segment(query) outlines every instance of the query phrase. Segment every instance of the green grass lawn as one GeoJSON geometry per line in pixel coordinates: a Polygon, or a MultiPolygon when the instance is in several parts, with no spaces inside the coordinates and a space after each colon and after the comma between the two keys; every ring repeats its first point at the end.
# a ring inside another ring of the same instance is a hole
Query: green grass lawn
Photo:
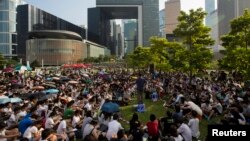
{"type": "MultiPolygon", "coordinates": [[[[163,101],[152,102],[151,100],[144,100],[144,102],[146,106],[146,111],[143,113],[138,113],[139,119],[142,123],[144,125],[149,121],[149,117],[152,113],[156,115],[157,119],[158,118],[165,116],[167,110],[171,110],[172,111],[174,109],[164,109],[163,105],[163,101]]],[[[134,107],[133,109],[133,105],[136,104],[136,100],[135,99],[131,101],[131,103],[127,106],[121,107],[121,114],[122,118],[128,121],[132,118],[133,113],[136,112],[135,109],[134,107]]],[[[200,122],[200,129],[201,135],[200,140],[203,141],[204,141],[207,134],[207,127],[209,123],[215,123],[219,121],[219,117],[216,117],[209,121],[208,121],[204,119],[200,122]]],[[[125,129],[129,129],[129,124],[123,121],[121,121],[122,124],[125,129]]]]}

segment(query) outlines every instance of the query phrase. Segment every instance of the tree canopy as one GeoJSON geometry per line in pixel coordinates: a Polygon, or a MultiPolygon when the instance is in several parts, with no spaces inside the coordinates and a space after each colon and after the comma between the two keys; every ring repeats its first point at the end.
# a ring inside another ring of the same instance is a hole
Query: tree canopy
{"type": "Polygon", "coordinates": [[[180,63],[181,63],[184,70],[188,70],[191,73],[195,72],[198,70],[204,69],[208,67],[211,62],[212,56],[212,52],[206,47],[213,45],[214,41],[211,37],[209,33],[211,29],[208,27],[204,25],[203,21],[206,15],[206,14],[201,8],[196,10],[191,10],[187,13],[183,11],[181,11],[180,15],[178,18],[179,23],[178,23],[177,27],[174,31],[174,34],[181,39],[181,40],[183,47],[177,54],[177,58],[181,58],[180,63]]]}
{"type": "Polygon", "coordinates": [[[227,34],[221,37],[222,42],[222,46],[225,47],[225,55],[219,64],[222,69],[226,69],[231,71],[234,70],[238,72],[244,74],[245,78],[249,78],[250,76],[250,51],[248,47],[249,47],[250,43],[250,12],[249,10],[245,10],[243,15],[231,21],[230,26],[231,24],[231,31],[227,34]]]}

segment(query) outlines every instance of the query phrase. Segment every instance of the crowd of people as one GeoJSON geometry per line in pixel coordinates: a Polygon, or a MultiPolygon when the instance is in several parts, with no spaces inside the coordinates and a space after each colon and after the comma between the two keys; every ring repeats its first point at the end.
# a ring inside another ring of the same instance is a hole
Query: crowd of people
{"type": "Polygon", "coordinates": [[[122,69],[111,69],[110,68],[90,68],[83,70],[67,69],[53,70],[49,71],[45,69],[39,71],[34,74],[28,73],[23,74],[16,72],[0,73],[0,141],[12,140],[33,141],[77,140],[94,141],[103,140],[114,141],[141,141],[145,139],[152,141],[164,140],[169,141],[194,141],[200,139],[200,129],[199,125],[202,120],[212,121],[214,117],[219,117],[221,121],[217,124],[225,124],[242,125],[249,124],[250,120],[250,88],[243,84],[241,80],[233,74],[229,74],[214,72],[209,73],[205,72],[200,76],[190,76],[184,73],[156,73],[152,74],[145,72],[126,71],[122,69]],[[164,102],[163,106],[159,108],[167,115],[163,117],[158,117],[152,112],[146,124],[142,123],[136,111],[128,122],[130,128],[125,130],[121,123],[122,114],[113,107],[103,108],[105,104],[110,105],[114,103],[120,106],[130,105],[132,98],[136,96],[138,105],[143,104],[143,100],[153,98],[152,103],[158,100],[164,102]]]}

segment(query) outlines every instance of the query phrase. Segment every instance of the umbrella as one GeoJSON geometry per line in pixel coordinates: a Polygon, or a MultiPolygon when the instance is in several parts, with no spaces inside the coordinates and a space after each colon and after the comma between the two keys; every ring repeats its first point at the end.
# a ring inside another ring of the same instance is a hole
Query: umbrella
{"type": "Polygon", "coordinates": [[[5,104],[9,102],[10,102],[10,98],[1,98],[0,100],[0,104],[5,104]]]}
{"type": "Polygon", "coordinates": [[[60,80],[60,78],[58,77],[52,77],[53,80],[60,80]]]}
{"type": "Polygon", "coordinates": [[[82,75],[85,77],[89,77],[89,75],[85,73],[82,75]]]}
{"type": "Polygon", "coordinates": [[[18,97],[14,97],[16,98],[10,98],[10,102],[13,103],[17,103],[22,102],[22,99],[18,97]]]}
{"type": "Polygon", "coordinates": [[[53,79],[49,77],[45,79],[48,81],[51,81],[53,79]]]}
{"type": "Polygon", "coordinates": [[[66,77],[61,77],[60,80],[62,81],[66,81],[64,82],[70,81],[70,78],[66,77]]]}
{"type": "Polygon", "coordinates": [[[25,71],[26,70],[31,71],[32,69],[32,68],[25,66],[17,66],[15,69],[15,70],[20,71],[25,71]]]}
{"type": "Polygon", "coordinates": [[[78,82],[76,81],[69,81],[70,84],[78,84],[78,82]]]}
{"type": "Polygon", "coordinates": [[[65,64],[64,63],[63,68],[68,68],[72,66],[69,64],[65,64]]]}
{"type": "Polygon", "coordinates": [[[107,102],[109,103],[104,103],[101,109],[101,111],[109,113],[112,113],[119,112],[119,105],[115,103],[111,102],[107,102]]]}
{"type": "Polygon", "coordinates": [[[44,90],[44,87],[42,86],[36,86],[31,89],[35,90],[44,90]]]}
{"type": "Polygon", "coordinates": [[[4,98],[0,99],[0,104],[5,104],[9,102],[14,103],[22,102],[22,99],[21,99],[17,97],[15,98],[4,98]]]}
{"type": "Polygon", "coordinates": [[[46,100],[50,98],[55,97],[58,95],[56,94],[51,94],[49,95],[45,95],[39,98],[38,101],[41,101],[46,100]]]}
{"type": "Polygon", "coordinates": [[[38,92],[34,93],[28,94],[29,96],[29,98],[38,98],[39,99],[47,94],[43,93],[45,92],[38,92]]]}
{"type": "Polygon", "coordinates": [[[43,91],[47,94],[55,94],[59,92],[59,90],[57,89],[50,89],[43,91]]]}
{"type": "Polygon", "coordinates": [[[53,82],[47,82],[44,84],[50,84],[55,85],[57,83],[53,82]]]}
{"type": "Polygon", "coordinates": [[[45,83],[42,85],[46,87],[56,88],[57,87],[53,84],[45,83]]]}

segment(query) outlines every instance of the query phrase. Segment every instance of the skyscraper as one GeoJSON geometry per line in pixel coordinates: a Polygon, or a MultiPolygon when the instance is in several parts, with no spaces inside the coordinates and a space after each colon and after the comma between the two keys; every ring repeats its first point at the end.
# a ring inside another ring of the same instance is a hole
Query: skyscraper
{"type": "Polygon", "coordinates": [[[178,17],[180,14],[181,7],[181,3],[180,0],[169,0],[165,2],[165,21],[166,19],[165,24],[166,34],[173,34],[173,31],[176,27],[178,23],[178,17]]]}
{"type": "Polygon", "coordinates": [[[207,14],[205,21],[206,26],[210,27],[211,29],[210,33],[211,37],[215,40],[215,44],[212,47],[213,51],[215,52],[219,52],[219,44],[218,27],[218,15],[217,4],[217,0],[205,0],[205,10],[207,14]]]}
{"type": "Polygon", "coordinates": [[[12,56],[17,56],[17,43],[16,20],[16,9],[17,5],[24,3],[20,0],[0,0],[0,52],[4,57],[9,58],[14,57],[12,56]]]}
{"type": "Polygon", "coordinates": [[[166,36],[165,33],[165,9],[161,9],[163,10],[160,10],[159,15],[159,23],[160,35],[161,37],[165,37],[166,36]]]}
{"type": "Polygon", "coordinates": [[[124,31],[124,38],[125,38],[124,40],[126,49],[126,53],[132,53],[136,47],[137,45],[137,24],[136,20],[125,20],[123,21],[124,31]]]}
{"type": "Polygon", "coordinates": [[[110,22],[108,21],[115,19],[137,19],[138,28],[137,33],[138,31],[138,45],[146,46],[149,45],[149,38],[153,36],[159,36],[159,0],[96,0],[96,8],[88,8],[88,39],[92,41],[108,47],[108,40],[107,40],[110,29],[109,28],[110,22]]]}
{"type": "Polygon", "coordinates": [[[230,21],[239,16],[243,14],[244,9],[248,8],[249,10],[250,8],[250,0],[218,0],[218,13],[219,31],[219,37],[230,32],[230,21]]]}

